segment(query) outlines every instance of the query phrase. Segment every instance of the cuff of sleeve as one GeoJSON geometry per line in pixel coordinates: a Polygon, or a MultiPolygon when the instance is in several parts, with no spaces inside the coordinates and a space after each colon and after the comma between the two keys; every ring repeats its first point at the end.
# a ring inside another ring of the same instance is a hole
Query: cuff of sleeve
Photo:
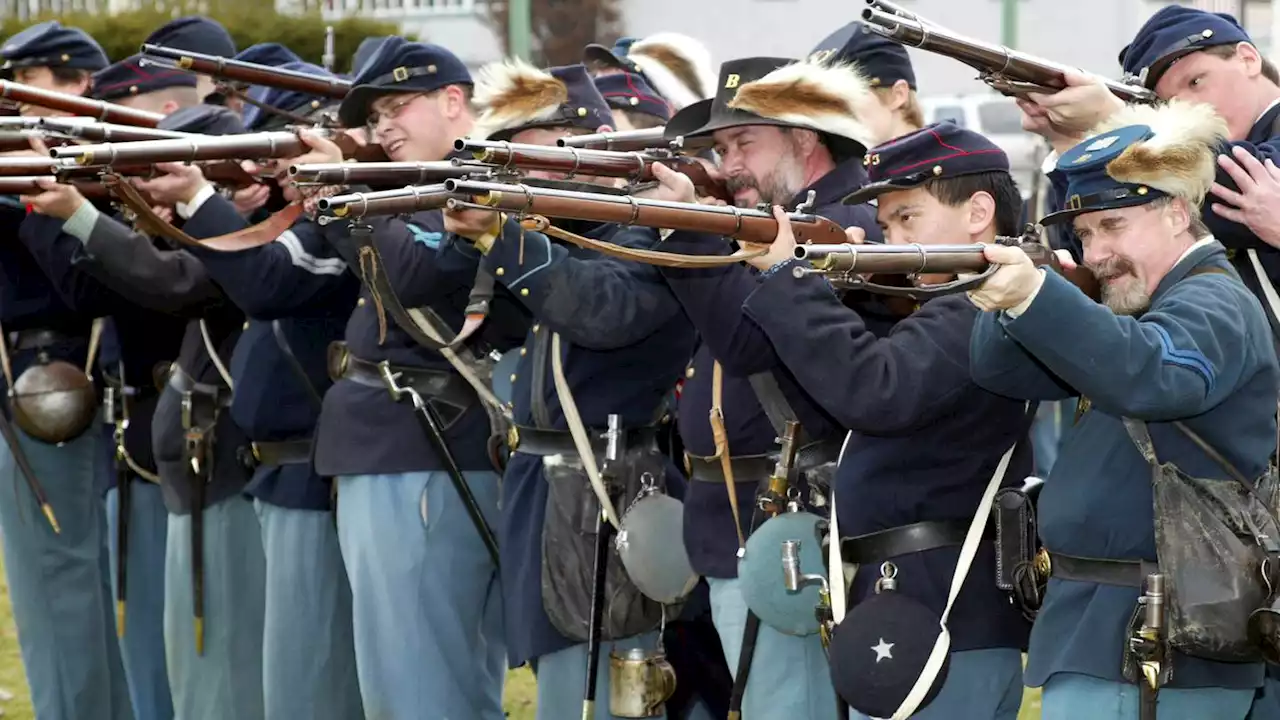
{"type": "Polygon", "coordinates": [[[84,244],[88,242],[100,213],[90,202],[86,201],[64,222],[63,231],[67,234],[77,238],[84,244]]]}
{"type": "Polygon", "coordinates": [[[196,194],[190,203],[177,203],[175,208],[177,213],[181,219],[185,220],[189,219],[214,195],[215,191],[212,185],[205,184],[196,194]]]}
{"type": "Polygon", "coordinates": [[[1028,310],[1038,295],[1044,284],[1045,276],[1045,268],[1039,268],[1040,277],[1036,285],[1028,297],[1018,304],[1006,310],[1005,313],[1012,318],[1017,318],[1028,310]]]}
{"type": "Polygon", "coordinates": [[[494,244],[503,231],[505,223],[506,217],[505,213],[495,213],[493,222],[488,230],[482,235],[474,240],[474,246],[484,255],[488,255],[494,244]]]}

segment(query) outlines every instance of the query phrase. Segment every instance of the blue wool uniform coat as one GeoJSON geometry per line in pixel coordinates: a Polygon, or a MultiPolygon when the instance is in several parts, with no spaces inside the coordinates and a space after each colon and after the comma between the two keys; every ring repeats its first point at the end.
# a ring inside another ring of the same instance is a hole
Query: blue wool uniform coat
{"type": "MultiPolygon", "coordinates": [[[[1024,441],[1027,427],[1025,404],[984,391],[971,380],[967,358],[970,333],[978,311],[962,295],[932,299],[895,325],[885,337],[878,337],[859,313],[844,306],[824,279],[816,276],[794,279],[790,262],[772,270],[748,300],[745,311],[768,335],[778,356],[811,395],[851,434],[836,476],[836,502],[841,536],[850,537],[925,521],[970,521],[1002,456],[1016,442],[1020,443],[1002,483],[1018,487],[1031,469],[1031,450],[1024,441]]],[[[975,559],[951,614],[952,649],[957,651],[998,647],[1025,648],[1028,625],[995,583],[994,545],[984,542],[975,559]]],[[[919,600],[940,615],[945,606],[960,549],[955,546],[890,559],[898,566],[899,591],[919,600]]],[[[853,582],[852,603],[871,595],[879,566],[862,566],[853,582]]]]}
{"type": "MultiPolygon", "coordinates": [[[[1223,246],[1213,242],[1194,249],[1161,280],[1153,295],[1150,309],[1139,317],[1118,316],[1087,298],[1060,276],[1051,272],[1028,310],[1015,319],[1004,313],[983,313],[974,328],[971,349],[973,378],[985,388],[1015,398],[1051,401],[1081,394],[1092,403],[1066,438],[1038,502],[1042,543],[1052,552],[1081,557],[1156,561],[1150,468],[1128,436],[1120,418],[1127,417],[1147,421],[1158,457],[1195,476],[1225,478],[1227,473],[1169,423],[1181,420],[1249,477],[1256,477],[1266,466],[1275,444],[1275,404],[1280,378],[1267,324],[1259,305],[1230,268],[1223,246]],[[1230,274],[1187,274],[1195,268],[1220,268],[1230,274]]],[[[1042,686],[1055,672],[1079,673],[1119,683],[1125,630],[1139,594],[1137,589],[1053,579],[1033,630],[1026,679],[1028,686],[1042,686]]],[[[1262,683],[1263,665],[1206,662],[1178,654],[1173,659],[1173,687],[1257,687],[1262,683]]]]}
{"type": "MultiPolygon", "coordinates": [[[[841,428],[806,393],[777,358],[767,336],[743,312],[744,303],[761,281],[758,273],[743,264],[716,268],[663,268],[659,269],[699,333],[699,344],[687,373],[679,401],[678,424],[683,445],[690,454],[709,458],[715,451],[709,418],[714,363],[719,359],[723,373],[723,409],[728,448],[732,456],[760,455],[777,451],[776,434],[747,377],[757,372],[771,371],[810,439],[821,440],[843,435],[841,428]]],[[[725,487],[696,481],[689,486],[685,500],[685,541],[694,569],[707,577],[732,578],[737,577],[737,536],[725,487]]],[[[809,190],[816,192],[813,212],[845,227],[860,226],[873,243],[883,240],[871,206],[845,206],[841,199],[867,181],[860,158],[844,162],[799,193],[792,207],[805,198],[809,190]]],[[[661,244],[664,251],[700,255],[728,255],[731,251],[728,240],[720,236],[676,231],[661,244]]],[[[744,535],[748,533],[758,484],[735,478],[744,535]]],[[[862,302],[877,318],[881,331],[892,325],[886,310],[862,302]]]]}
{"type": "MultiPolygon", "coordinates": [[[[444,469],[426,438],[409,402],[395,403],[385,389],[364,386],[341,378],[326,393],[316,433],[315,471],[325,476],[401,473],[444,469]]],[[[369,218],[375,244],[384,262],[388,280],[406,308],[428,306],[454,329],[460,328],[481,257],[473,247],[459,247],[454,237],[445,235],[440,211],[417,213],[405,219],[397,217],[369,218]]],[[[387,317],[385,341],[380,340],[377,308],[368,290],[362,287],[345,329],[345,340],[353,356],[374,362],[389,360],[392,364],[446,371],[453,369],[441,355],[422,347],[387,317]]],[[[461,470],[494,470],[486,449],[490,431],[487,414],[478,399],[444,434],[461,470]]],[[[498,292],[493,300],[485,326],[467,343],[477,354],[517,346],[527,329],[527,315],[506,293],[498,292]]],[[[350,223],[342,222],[318,228],[321,236],[333,246],[349,242],[350,223]]]]}
{"type": "MultiPolygon", "coordinates": [[[[656,267],[611,259],[594,252],[554,244],[542,233],[522,231],[510,220],[482,262],[530,311],[536,320],[525,347],[530,351],[519,360],[513,385],[514,418],[517,425],[532,426],[533,357],[536,342],[550,343],[550,333],[560,333],[564,371],[584,424],[589,428],[605,428],[608,414],[618,413],[625,428],[648,426],[685,367],[693,348],[694,331],[656,267]]],[[[548,493],[541,457],[514,452],[503,478],[500,540],[508,655],[511,667],[573,645],[549,623],[540,593],[542,532],[548,493]]],[[[605,225],[584,234],[627,247],[651,249],[659,242],[656,230],[605,225]]],[[[568,430],[547,361],[542,394],[552,429],[568,430]]],[[[475,251],[455,243],[455,252],[475,251]]],[[[668,481],[680,482],[672,467],[668,481]]],[[[672,487],[678,497],[683,488],[672,487]]]]}
{"type": "MultiPolygon", "coordinates": [[[[131,304],[187,319],[175,362],[187,375],[204,384],[220,385],[224,384],[206,348],[199,322],[204,319],[212,346],[224,362],[230,357],[244,321],[242,312],[226,302],[219,288],[211,281],[199,260],[184,250],[163,249],[109,217],[99,216],[85,242],[63,235],[65,242],[78,246],[73,255],[73,265],[131,304]]],[[[152,418],[152,451],[161,477],[166,507],[173,514],[188,514],[191,509],[192,496],[184,461],[185,440],[181,422],[181,398],[177,392],[165,386],[158,399],[152,418]]],[[[222,414],[217,422],[213,475],[206,490],[205,501],[207,506],[240,493],[249,477],[241,458],[248,442],[227,413],[222,414]]],[[[229,233],[243,227],[243,221],[228,221],[197,228],[203,237],[229,233]]]]}
{"type": "MultiPolygon", "coordinates": [[[[237,384],[231,415],[250,441],[280,441],[312,438],[320,410],[275,337],[273,322],[278,321],[289,346],[306,372],[308,384],[322,397],[331,384],[326,365],[328,344],[341,338],[361,285],[332,247],[324,241],[316,224],[306,220],[297,222],[274,241],[253,249],[225,253],[207,248],[190,248],[225,293],[249,318],[228,367],[237,384]]],[[[330,480],[319,475],[310,463],[258,467],[246,492],[270,504],[297,509],[330,510],[330,480]]],[[[214,225],[234,222],[239,216],[233,205],[219,195],[209,199],[187,223],[188,232],[197,232],[214,225]]]]}

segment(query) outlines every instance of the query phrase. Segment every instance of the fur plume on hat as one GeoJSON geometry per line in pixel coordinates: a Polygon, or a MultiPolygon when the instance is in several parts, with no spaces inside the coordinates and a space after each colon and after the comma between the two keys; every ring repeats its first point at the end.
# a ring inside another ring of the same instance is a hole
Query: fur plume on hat
{"type": "Polygon", "coordinates": [[[1107,173],[1120,182],[1150,186],[1169,195],[1182,198],[1196,206],[1202,203],[1215,178],[1217,147],[1227,138],[1228,130],[1225,120],[1206,104],[1173,100],[1163,106],[1129,105],[1094,131],[1094,135],[1130,125],[1148,125],[1154,134],[1147,140],[1130,146],[1107,164],[1107,173]]]}
{"type": "Polygon", "coordinates": [[[477,139],[485,139],[498,132],[551,118],[568,99],[569,94],[566,85],[554,76],[519,59],[514,58],[485,65],[477,73],[472,99],[480,113],[470,137],[477,139]]]}
{"type": "Polygon", "coordinates": [[[657,33],[637,41],[629,47],[627,57],[637,65],[656,90],[678,110],[693,103],[713,96],[716,83],[715,67],[709,50],[698,40],[678,33],[657,33]]]}
{"type": "Polygon", "coordinates": [[[868,81],[854,65],[807,60],[780,67],[757,80],[743,84],[727,107],[746,111],[772,120],[815,130],[854,140],[867,149],[878,144],[870,129],[863,120],[869,103],[877,102],[868,81]]]}

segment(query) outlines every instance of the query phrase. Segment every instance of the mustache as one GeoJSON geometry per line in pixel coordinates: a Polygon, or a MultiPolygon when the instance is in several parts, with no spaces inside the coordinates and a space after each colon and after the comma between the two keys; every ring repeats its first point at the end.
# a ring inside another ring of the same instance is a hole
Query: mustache
{"type": "Polygon", "coordinates": [[[1097,263],[1086,264],[1087,268],[1092,271],[1096,278],[1101,281],[1113,279],[1127,274],[1136,276],[1136,269],[1132,262],[1126,258],[1118,257],[1113,257],[1097,263]]]}
{"type": "Polygon", "coordinates": [[[759,191],[759,184],[754,177],[748,175],[730,176],[725,181],[726,190],[731,194],[735,194],[739,191],[745,189],[753,189],[759,191]]]}

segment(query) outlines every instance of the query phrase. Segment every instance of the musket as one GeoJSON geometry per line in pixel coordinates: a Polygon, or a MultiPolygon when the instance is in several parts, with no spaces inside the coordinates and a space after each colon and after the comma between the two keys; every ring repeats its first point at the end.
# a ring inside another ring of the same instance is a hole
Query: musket
{"type": "MultiPolygon", "coordinates": [[[[55,166],[51,173],[61,182],[80,179],[89,179],[101,177],[106,172],[124,177],[132,177],[150,179],[158,175],[154,165],[144,163],[135,165],[87,166],[72,164],[62,164],[55,166]]],[[[258,184],[261,179],[243,169],[237,161],[221,160],[198,163],[205,179],[216,184],[238,189],[258,184]]],[[[0,157],[0,175],[5,167],[4,159],[0,157]]]]}
{"type": "MultiPolygon", "coordinates": [[[[54,157],[74,160],[78,164],[88,166],[111,166],[117,164],[152,164],[162,162],[191,162],[213,160],[261,160],[294,157],[307,153],[309,146],[293,131],[274,131],[225,136],[195,136],[183,138],[83,145],[55,148],[50,151],[54,157]]],[[[326,134],[343,148],[344,155],[352,151],[356,158],[386,158],[380,145],[358,146],[345,135],[318,129],[317,133],[326,134]]]]}
{"type": "Polygon", "coordinates": [[[321,226],[340,219],[359,219],[367,216],[409,214],[420,211],[444,208],[450,199],[470,199],[466,196],[447,190],[444,184],[432,184],[393,190],[337,195],[317,200],[317,210],[329,214],[318,217],[321,226]]]}
{"type": "Polygon", "coordinates": [[[42,89],[7,80],[0,80],[0,98],[22,105],[32,105],[67,113],[71,115],[88,117],[104,122],[153,128],[157,126],[164,116],[160,114],[75,95],[42,89]]]}
{"type": "Polygon", "coordinates": [[[323,163],[295,165],[288,167],[288,176],[298,185],[336,185],[340,186],[357,185],[402,187],[408,185],[442,183],[445,179],[489,174],[493,169],[487,165],[456,161],[416,162],[323,163]]]}
{"type": "Polygon", "coordinates": [[[15,157],[0,157],[0,177],[14,177],[48,175],[54,175],[58,169],[68,167],[64,162],[49,158],[26,156],[17,156],[15,157]]]}
{"type": "MultiPolygon", "coordinates": [[[[860,14],[866,27],[873,32],[898,43],[955,59],[979,71],[979,79],[1004,95],[1023,95],[1029,92],[1052,93],[1065,87],[1065,73],[1074,71],[1070,67],[1011,49],[1007,47],[966,37],[931,22],[887,0],[864,0],[868,6],[860,14]]],[[[1122,81],[1104,80],[1105,85],[1116,96],[1127,102],[1155,103],[1158,99],[1154,92],[1144,87],[1136,78],[1127,77],[1122,81]]]]}
{"type": "Polygon", "coordinates": [[[97,143],[108,142],[129,142],[147,140],[172,139],[197,136],[192,133],[108,123],[96,122],[89,118],[40,117],[31,119],[39,120],[38,127],[64,136],[97,143]]]}
{"type": "MultiPolygon", "coordinates": [[[[1000,266],[986,261],[984,244],[952,245],[896,245],[839,243],[798,245],[793,256],[810,264],[793,267],[792,274],[796,279],[818,274],[828,280],[834,288],[844,290],[855,289],[902,297],[923,298],[966,291],[984,283],[1000,266]],[[903,287],[881,285],[868,280],[873,275],[904,275],[912,277],[925,274],[963,275],[950,282],[903,287]]],[[[1068,271],[1063,268],[1053,250],[1041,241],[1043,227],[1029,223],[1019,237],[998,236],[994,240],[998,244],[1020,247],[1037,267],[1044,266],[1059,272],[1093,298],[1097,298],[1097,281],[1089,270],[1080,266],[1068,271]]]]}
{"type": "Polygon", "coordinates": [[[658,149],[666,149],[675,151],[696,152],[709,148],[714,144],[710,137],[688,138],[681,136],[669,141],[664,135],[665,127],[645,129],[607,132],[565,137],[558,139],[557,145],[561,147],[629,152],[658,149]]]}
{"type": "Polygon", "coordinates": [[[653,165],[660,164],[689,177],[701,195],[708,195],[730,203],[734,200],[722,179],[712,178],[706,166],[697,160],[664,150],[627,152],[538,145],[461,138],[455,141],[454,149],[458,152],[470,152],[476,162],[494,165],[502,172],[512,174],[533,171],[562,173],[571,178],[577,175],[624,178],[632,185],[654,181],[653,165]]]}
{"type": "Polygon", "coordinates": [[[146,64],[191,72],[210,76],[216,79],[253,85],[258,85],[336,99],[343,99],[351,89],[351,81],[334,77],[329,77],[226,58],[153,44],[144,44],[141,48],[146,64]]]}
{"type": "MultiPolygon", "coordinates": [[[[778,224],[771,213],[753,209],[646,199],[627,195],[611,195],[533,186],[526,184],[508,184],[465,179],[449,179],[443,184],[448,191],[471,197],[475,208],[513,213],[523,216],[535,215],[548,217],[709,233],[757,244],[771,244],[778,233],[778,224]]],[[[829,219],[806,212],[792,212],[788,216],[798,242],[831,243],[846,239],[844,229],[829,219]]],[[[446,205],[451,209],[469,207],[466,200],[453,200],[446,205]]]]}
{"type": "MultiPolygon", "coordinates": [[[[57,180],[51,174],[41,176],[0,176],[0,195],[32,195],[45,192],[37,183],[38,180],[57,180]]],[[[102,183],[91,180],[74,180],[67,184],[73,184],[84,197],[91,200],[104,199],[109,199],[113,196],[102,183]]]]}

